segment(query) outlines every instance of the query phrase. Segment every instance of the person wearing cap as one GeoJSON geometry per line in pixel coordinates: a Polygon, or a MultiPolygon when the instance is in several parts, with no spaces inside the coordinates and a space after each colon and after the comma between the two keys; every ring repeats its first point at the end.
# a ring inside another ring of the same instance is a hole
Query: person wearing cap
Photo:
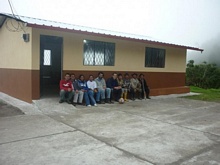
{"type": "Polygon", "coordinates": [[[138,95],[138,99],[140,99],[141,101],[142,97],[141,99],[141,94],[142,90],[141,89],[141,85],[137,77],[137,75],[138,74],[134,73],[132,75],[131,81],[130,79],[131,87],[130,91],[131,95],[131,100],[135,101],[134,100],[136,99],[136,95],[138,95]]]}

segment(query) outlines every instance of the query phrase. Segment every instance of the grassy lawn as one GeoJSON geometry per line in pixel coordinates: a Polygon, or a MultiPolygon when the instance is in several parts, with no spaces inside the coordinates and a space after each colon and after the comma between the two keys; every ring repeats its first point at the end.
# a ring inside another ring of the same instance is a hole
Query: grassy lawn
{"type": "Polygon", "coordinates": [[[193,92],[197,93],[201,93],[200,95],[188,96],[185,97],[185,98],[198,100],[207,101],[220,102],[220,89],[203,89],[198,87],[190,86],[190,91],[193,92]]]}

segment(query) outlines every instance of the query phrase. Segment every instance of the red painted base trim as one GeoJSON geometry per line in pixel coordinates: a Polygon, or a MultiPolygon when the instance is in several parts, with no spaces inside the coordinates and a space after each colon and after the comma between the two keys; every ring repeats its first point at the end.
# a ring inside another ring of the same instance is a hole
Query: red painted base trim
{"type": "Polygon", "coordinates": [[[151,89],[150,94],[152,96],[164,95],[175,94],[179,94],[188,93],[190,92],[190,88],[186,86],[182,87],[178,87],[170,88],[165,88],[151,89]]]}
{"type": "MultiPolygon", "coordinates": [[[[148,86],[152,89],[170,88],[177,87],[181,87],[185,86],[185,73],[166,72],[132,72],[118,71],[115,73],[121,73],[123,76],[126,72],[127,73],[130,75],[130,78],[133,76],[131,76],[133,73],[140,74],[144,74],[146,81],[147,79],[148,86]]],[[[85,76],[85,80],[89,78],[89,75],[93,75],[95,79],[98,75],[99,71],[85,71],[71,70],[67,70],[62,72],[64,77],[65,73],[73,73],[76,75],[77,79],[81,73],[82,74],[85,76]]],[[[111,74],[115,72],[116,71],[114,71],[103,71],[104,75],[104,77],[106,80],[113,75],[111,74]]]]}
{"type": "Polygon", "coordinates": [[[0,68],[0,91],[14,97],[27,102],[31,103],[33,99],[38,99],[40,98],[39,71],[40,70],[36,70],[16,69],[6,69],[0,68]]]}
{"type": "MultiPolygon", "coordinates": [[[[5,69],[0,68],[0,91],[19,99],[27,102],[31,102],[36,99],[40,99],[40,74],[39,70],[5,69]]],[[[156,72],[158,73],[152,72],[135,72],[138,74],[144,74],[149,86],[151,91],[150,94],[152,96],[163,95],[174,94],[189,93],[190,91],[189,87],[185,87],[185,73],[172,73],[156,72]]],[[[99,71],[83,71],[69,70],[67,71],[63,71],[63,75],[68,72],[73,73],[78,77],[80,74],[84,74],[87,80],[91,73],[96,78],[99,71]]],[[[110,78],[114,71],[104,71],[105,79],[110,78]]],[[[126,73],[132,74],[133,72],[118,71],[117,73],[125,74],[126,73]]]]}

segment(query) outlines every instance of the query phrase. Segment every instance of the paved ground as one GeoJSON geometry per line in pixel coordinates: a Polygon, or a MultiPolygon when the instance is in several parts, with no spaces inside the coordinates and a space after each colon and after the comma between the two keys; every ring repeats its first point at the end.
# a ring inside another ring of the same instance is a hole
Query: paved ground
{"type": "Polygon", "coordinates": [[[24,114],[20,109],[9,104],[8,104],[0,99],[0,117],[13,116],[20,115],[24,115],[24,114]]]}
{"type": "Polygon", "coordinates": [[[175,95],[154,97],[150,100],[136,101],[124,104],[104,105],[89,108],[82,106],[74,107],[67,104],[58,104],[58,98],[43,99],[30,104],[23,102],[0,93],[0,99],[17,107],[23,111],[26,115],[5,116],[0,118],[0,164],[3,165],[92,165],[136,165],[167,164],[196,165],[220,165],[220,103],[214,103],[190,100],[179,98],[175,95]]]}

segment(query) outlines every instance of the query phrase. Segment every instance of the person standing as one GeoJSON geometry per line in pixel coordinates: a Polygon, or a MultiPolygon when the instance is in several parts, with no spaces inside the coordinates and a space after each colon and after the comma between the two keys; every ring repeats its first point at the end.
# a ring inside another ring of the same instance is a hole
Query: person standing
{"type": "Polygon", "coordinates": [[[111,89],[112,93],[112,100],[114,97],[114,100],[118,102],[121,96],[122,91],[121,86],[119,86],[117,79],[117,74],[115,73],[113,73],[111,78],[108,79],[106,83],[107,87],[111,89]]]}
{"type": "Polygon", "coordinates": [[[143,99],[144,98],[145,100],[145,98],[150,99],[149,95],[150,91],[150,90],[145,79],[143,74],[140,74],[139,76],[139,80],[141,84],[142,91],[141,95],[143,99]]]}
{"type": "Polygon", "coordinates": [[[137,78],[137,74],[135,73],[131,75],[133,76],[132,77],[130,81],[131,83],[131,90],[130,88],[131,98],[133,100],[135,100],[136,96],[137,92],[138,94],[138,98],[141,99],[142,99],[141,96],[141,91],[142,93],[141,86],[141,85],[138,79],[137,78]]]}
{"type": "Polygon", "coordinates": [[[111,93],[111,89],[106,87],[106,81],[105,81],[103,72],[99,72],[98,75],[99,76],[95,79],[96,85],[97,83],[97,88],[99,92],[96,96],[96,100],[100,100],[100,96],[101,98],[101,104],[105,104],[105,102],[107,103],[111,103],[110,100],[111,93]]]}
{"type": "Polygon", "coordinates": [[[75,77],[75,74],[71,74],[71,81],[73,85],[74,89],[73,106],[74,104],[74,107],[77,103],[78,104],[82,105],[83,99],[83,97],[84,93],[78,85],[78,82],[75,77]]]}
{"type": "Polygon", "coordinates": [[[70,75],[71,74],[67,73],[66,72],[65,77],[63,80],[60,80],[60,85],[59,83],[60,89],[60,99],[59,103],[63,103],[65,101],[70,104],[73,102],[71,101],[74,93],[73,92],[73,86],[71,81],[70,80],[70,75]]]}

